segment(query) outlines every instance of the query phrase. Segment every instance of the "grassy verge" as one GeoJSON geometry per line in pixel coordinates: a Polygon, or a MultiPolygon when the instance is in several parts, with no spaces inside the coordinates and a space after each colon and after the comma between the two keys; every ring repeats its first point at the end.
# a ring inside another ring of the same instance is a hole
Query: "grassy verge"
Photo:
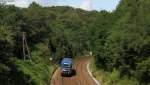
{"type": "Polygon", "coordinates": [[[137,81],[137,80],[130,78],[130,79],[127,77],[126,76],[122,78],[120,78],[120,74],[118,70],[115,69],[111,72],[107,72],[103,70],[96,67],[94,63],[94,59],[92,59],[92,61],[90,65],[90,67],[92,71],[93,76],[98,80],[101,85],[139,85],[137,81]]]}

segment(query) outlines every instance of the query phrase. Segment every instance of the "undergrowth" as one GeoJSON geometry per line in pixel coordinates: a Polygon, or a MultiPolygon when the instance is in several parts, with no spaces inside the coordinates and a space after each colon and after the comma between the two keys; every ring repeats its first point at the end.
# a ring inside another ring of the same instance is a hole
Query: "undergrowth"
{"type": "Polygon", "coordinates": [[[92,61],[90,65],[90,67],[92,71],[93,76],[98,80],[101,85],[139,85],[138,81],[132,78],[129,79],[127,76],[125,76],[121,78],[120,76],[120,72],[119,71],[115,69],[111,72],[103,71],[105,70],[96,67],[94,63],[94,59],[92,59],[92,61]]]}
{"type": "Polygon", "coordinates": [[[16,60],[16,65],[18,66],[18,70],[22,72],[24,73],[22,74],[29,75],[30,78],[27,80],[30,82],[34,82],[30,85],[47,85],[49,84],[49,80],[52,74],[52,72],[54,68],[51,64],[50,66],[49,56],[50,58],[49,53],[49,51],[46,45],[42,43],[40,43],[35,46],[35,51],[32,51],[31,56],[32,54],[31,58],[32,62],[29,61],[29,59],[25,61],[21,60],[16,60]]]}

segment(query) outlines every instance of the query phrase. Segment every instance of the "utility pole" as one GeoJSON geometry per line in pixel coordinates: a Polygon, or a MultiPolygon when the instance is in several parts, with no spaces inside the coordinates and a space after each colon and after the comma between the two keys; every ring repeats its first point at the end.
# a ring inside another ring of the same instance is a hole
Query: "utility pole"
{"type": "Polygon", "coordinates": [[[29,48],[27,43],[26,34],[25,32],[22,32],[22,41],[23,49],[22,47],[23,52],[24,62],[27,58],[27,56],[30,60],[30,62],[32,62],[30,53],[29,48]]]}

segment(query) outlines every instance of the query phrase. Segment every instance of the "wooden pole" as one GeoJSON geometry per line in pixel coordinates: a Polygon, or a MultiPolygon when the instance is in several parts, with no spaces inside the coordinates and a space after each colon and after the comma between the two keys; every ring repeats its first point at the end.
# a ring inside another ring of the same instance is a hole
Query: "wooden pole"
{"type": "Polygon", "coordinates": [[[32,62],[31,59],[31,57],[29,49],[26,38],[25,36],[25,43],[27,50],[28,56],[31,62],[32,62]]]}
{"type": "Polygon", "coordinates": [[[24,32],[22,32],[22,36],[23,48],[23,54],[24,60],[25,62],[27,55],[28,57],[30,60],[30,62],[32,62],[30,53],[29,49],[26,38],[26,33],[24,32]],[[26,53],[27,50],[27,54],[26,53]]]}
{"type": "Polygon", "coordinates": [[[25,44],[24,39],[25,41],[24,37],[25,39],[25,32],[23,32],[22,35],[22,42],[23,48],[22,47],[23,51],[24,62],[26,59],[25,48],[25,44]]]}

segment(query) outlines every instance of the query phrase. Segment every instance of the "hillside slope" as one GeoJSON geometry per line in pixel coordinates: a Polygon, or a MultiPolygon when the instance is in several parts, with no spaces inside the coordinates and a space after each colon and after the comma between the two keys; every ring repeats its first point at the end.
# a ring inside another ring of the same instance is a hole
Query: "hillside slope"
{"type": "Polygon", "coordinates": [[[107,72],[113,73],[114,71],[114,75],[111,81],[108,85],[113,85],[113,83],[116,85],[123,85],[123,83],[121,84],[117,83],[119,82],[124,82],[122,81],[119,81],[121,77],[123,81],[124,77],[125,78],[125,82],[132,80],[137,80],[136,83],[131,83],[131,85],[149,85],[149,81],[150,77],[149,73],[150,71],[150,52],[149,54],[150,46],[150,12],[149,7],[150,1],[146,0],[121,0],[121,1],[117,8],[113,13],[115,15],[113,15],[116,19],[116,23],[112,26],[112,30],[109,30],[110,34],[103,40],[106,41],[102,44],[98,44],[102,42],[101,41],[96,45],[100,47],[94,47],[98,49],[94,50],[98,53],[95,53],[95,63],[97,67],[102,69],[107,72]],[[118,73],[116,73],[115,75],[116,69],[118,73]]]}

